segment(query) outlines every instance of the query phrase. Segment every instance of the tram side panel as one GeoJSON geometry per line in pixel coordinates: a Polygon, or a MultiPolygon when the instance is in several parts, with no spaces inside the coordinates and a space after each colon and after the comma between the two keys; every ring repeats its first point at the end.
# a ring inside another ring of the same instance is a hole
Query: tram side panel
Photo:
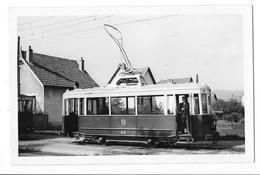
{"type": "Polygon", "coordinates": [[[137,119],[137,131],[136,135],[138,136],[147,137],[171,137],[176,136],[176,130],[177,126],[176,121],[176,117],[172,115],[173,116],[157,115],[151,115],[147,116],[138,116],[137,119]]]}
{"type": "Polygon", "coordinates": [[[94,136],[109,136],[111,131],[111,129],[110,122],[111,124],[110,118],[112,117],[108,116],[94,116],[89,115],[87,116],[79,116],[78,124],[79,126],[79,131],[80,133],[84,133],[85,135],[94,136]]]}
{"type": "Polygon", "coordinates": [[[176,129],[177,125],[175,116],[171,116],[157,115],[153,116],[149,115],[150,116],[79,116],[78,124],[79,126],[79,132],[83,133],[89,136],[122,136],[143,137],[172,137],[176,136],[176,129]]]}
{"type": "Polygon", "coordinates": [[[111,116],[111,136],[136,136],[136,127],[137,117],[135,116],[111,116]]]}

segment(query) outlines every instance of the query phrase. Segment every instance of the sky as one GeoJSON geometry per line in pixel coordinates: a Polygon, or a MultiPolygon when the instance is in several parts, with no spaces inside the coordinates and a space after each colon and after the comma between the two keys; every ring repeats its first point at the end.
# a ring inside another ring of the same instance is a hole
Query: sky
{"type": "Polygon", "coordinates": [[[152,16],[145,15],[139,16],[114,15],[104,16],[68,16],[60,17],[54,16],[22,17],[18,17],[17,22],[17,32],[21,39],[22,50],[26,50],[30,44],[34,52],[64,58],[78,60],[83,57],[85,61],[85,69],[96,82],[101,86],[105,86],[115,71],[122,58],[118,47],[107,33],[103,27],[104,24],[109,24],[116,27],[122,34],[124,48],[133,67],[137,68],[150,67],[156,81],[163,79],[192,77],[194,79],[198,73],[200,82],[204,82],[214,90],[244,90],[243,55],[243,25],[242,16],[238,14],[209,14],[205,15],[179,14],[172,14],[174,15],[152,16]]]}

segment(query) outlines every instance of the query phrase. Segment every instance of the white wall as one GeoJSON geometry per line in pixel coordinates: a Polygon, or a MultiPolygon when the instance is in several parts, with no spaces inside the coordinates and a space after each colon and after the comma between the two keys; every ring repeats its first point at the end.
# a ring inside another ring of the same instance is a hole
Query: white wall
{"type": "Polygon", "coordinates": [[[31,70],[27,64],[23,62],[22,66],[21,64],[20,67],[20,93],[26,95],[35,95],[36,93],[36,100],[38,103],[42,111],[44,111],[44,88],[42,84],[36,76],[31,70]]]}

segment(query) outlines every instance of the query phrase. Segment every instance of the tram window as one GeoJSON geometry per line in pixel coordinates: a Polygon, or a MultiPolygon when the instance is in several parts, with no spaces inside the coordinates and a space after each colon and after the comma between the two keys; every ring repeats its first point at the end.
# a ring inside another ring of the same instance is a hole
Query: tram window
{"type": "Polygon", "coordinates": [[[127,114],[126,105],[126,97],[121,97],[123,98],[117,97],[115,98],[111,98],[111,114],[117,115],[120,114],[127,114]]]}
{"type": "Polygon", "coordinates": [[[147,96],[143,97],[138,97],[138,114],[164,114],[164,105],[165,107],[164,100],[164,96],[147,96]]]}
{"type": "Polygon", "coordinates": [[[87,102],[87,113],[90,114],[97,114],[97,99],[88,99],[87,102]]]}
{"type": "Polygon", "coordinates": [[[64,115],[68,115],[68,110],[67,112],[68,107],[67,109],[68,105],[68,100],[66,98],[64,101],[64,115]]]}
{"type": "Polygon", "coordinates": [[[199,114],[200,112],[200,111],[199,108],[200,110],[199,105],[199,98],[198,94],[194,94],[194,114],[199,114]]]}
{"type": "Polygon", "coordinates": [[[111,114],[114,115],[124,114],[127,115],[134,115],[135,113],[135,102],[134,97],[112,97],[111,100],[111,114]]]}
{"type": "Polygon", "coordinates": [[[79,111],[79,115],[84,115],[84,98],[80,98],[79,103],[79,107],[80,107],[79,111]]]}
{"type": "Polygon", "coordinates": [[[135,98],[133,97],[129,97],[127,98],[128,100],[128,114],[133,115],[135,114],[135,98]]]}
{"type": "Polygon", "coordinates": [[[92,103],[92,110],[93,114],[97,114],[97,100],[93,100],[92,103]]]}
{"type": "Polygon", "coordinates": [[[201,94],[202,106],[202,110],[203,114],[207,113],[207,98],[206,94],[201,94]]]}
{"type": "Polygon", "coordinates": [[[210,106],[211,104],[211,95],[209,93],[208,98],[208,102],[210,106]]]}
{"type": "Polygon", "coordinates": [[[73,111],[72,107],[73,107],[72,103],[72,99],[69,99],[68,102],[68,110],[69,114],[73,111]]]}
{"type": "Polygon", "coordinates": [[[75,114],[78,114],[78,99],[74,99],[74,110],[75,114]]]}
{"type": "Polygon", "coordinates": [[[138,110],[138,114],[150,114],[152,113],[151,106],[151,96],[147,96],[149,97],[138,97],[138,107],[137,105],[138,110]]]}
{"type": "Polygon", "coordinates": [[[98,101],[98,105],[99,103],[98,108],[98,114],[103,114],[101,115],[106,114],[108,115],[109,113],[109,101],[108,97],[102,97],[104,98],[99,98],[98,101]]]}
{"type": "Polygon", "coordinates": [[[174,96],[172,95],[168,95],[167,98],[167,114],[174,114],[174,96]]]}
{"type": "Polygon", "coordinates": [[[153,96],[152,99],[152,113],[155,114],[164,114],[164,105],[165,107],[164,100],[164,96],[153,96]]]}
{"type": "Polygon", "coordinates": [[[87,113],[91,115],[108,115],[109,113],[108,97],[103,97],[99,98],[89,98],[87,101],[87,113]]]}
{"type": "Polygon", "coordinates": [[[78,99],[68,99],[68,111],[69,113],[73,113],[78,114],[78,99]]]}

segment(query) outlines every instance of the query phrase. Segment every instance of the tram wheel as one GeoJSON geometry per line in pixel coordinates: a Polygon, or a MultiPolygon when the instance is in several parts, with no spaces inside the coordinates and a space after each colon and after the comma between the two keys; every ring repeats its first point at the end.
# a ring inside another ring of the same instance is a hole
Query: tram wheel
{"type": "Polygon", "coordinates": [[[155,141],[153,140],[155,139],[151,139],[151,138],[147,140],[147,145],[151,148],[155,148],[157,145],[155,141]]]}
{"type": "Polygon", "coordinates": [[[103,145],[107,146],[108,144],[105,138],[103,137],[99,137],[98,142],[103,145]]]}

